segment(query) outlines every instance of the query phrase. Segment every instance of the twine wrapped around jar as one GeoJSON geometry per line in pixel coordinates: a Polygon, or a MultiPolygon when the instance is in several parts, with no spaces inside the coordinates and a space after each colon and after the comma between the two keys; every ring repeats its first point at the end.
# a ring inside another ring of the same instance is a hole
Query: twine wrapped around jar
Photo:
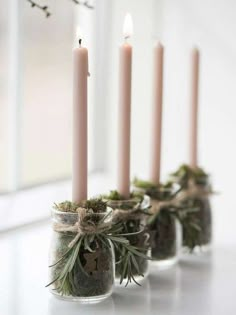
{"type": "Polygon", "coordinates": [[[74,224],[73,225],[56,222],[56,224],[54,221],[53,227],[54,231],[59,232],[69,232],[76,233],[75,237],[68,245],[69,248],[72,248],[77,242],[82,235],[87,235],[100,234],[107,231],[111,228],[112,224],[112,222],[111,221],[107,222],[103,222],[96,225],[93,221],[89,220],[86,220],[91,214],[94,215],[94,213],[89,213],[87,209],[81,207],[77,209],[78,215],[78,221],[74,224]]]}
{"type": "Polygon", "coordinates": [[[203,198],[213,194],[212,190],[210,188],[202,187],[198,185],[197,186],[193,180],[189,180],[188,184],[188,188],[179,192],[175,197],[170,200],[166,200],[162,201],[154,199],[151,200],[152,205],[151,214],[155,214],[159,213],[160,210],[164,208],[169,208],[169,209],[181,206],[182,202],[190,198],[203,198]]]}

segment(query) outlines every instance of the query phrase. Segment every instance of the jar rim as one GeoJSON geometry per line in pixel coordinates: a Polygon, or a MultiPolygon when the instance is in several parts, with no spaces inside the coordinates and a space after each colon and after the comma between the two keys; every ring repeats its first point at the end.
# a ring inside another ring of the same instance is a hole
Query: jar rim
{"type": "Polygon", "coordinates": [[[143,195],[143,200],[138,201],[138,197],[136,196],[132,198],[127,199],[123,199],[115,200],[104,198],[105,201],[110,202],[119,203],[123,203],[127,202],[125,203],[133,202],[137,201],[137,203],[141,201],[143,203],[145,201],[147,201],[151,198],[146,194],[143,195]]]}
{"type": "MultiPolygon", "coordinates": [[[[161,187],[152,188],[154,189],[161,192],[174,192],[181,188],[181,185],[177,183],[173,183],[171,187],[165,187],[159,186],[161,187]]],[[[141,191],[139,192],[144,191],[142,192],[147,191],[147,189],[134,186],[136,190],[137,191],[141,191]]]]}
{"type": "MultiPolygon", "coordinates": [[[[51,213],[61,215],[59,214],[64,215],[74,216],[77,215],[77,217],[79,213],[78,212],[62,211],[58,210],[54,208],[52,208],[51,211],[51,213]]],[[[90,213],[91,215],[95,214],[93,215],[107,215],[108,213],[112,213],[113,211],[114,210],[110,207],[108,205],[105,212],[94,213],[90,213]]]]}

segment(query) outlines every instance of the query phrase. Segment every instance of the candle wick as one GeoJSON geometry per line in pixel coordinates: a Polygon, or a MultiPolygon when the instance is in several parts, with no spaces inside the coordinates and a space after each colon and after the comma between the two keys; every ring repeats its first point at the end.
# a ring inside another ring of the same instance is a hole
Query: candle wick
{"type": "Polygon", "coordinates": [[[127,42],[130,37],[129,35],[128,35],[124,37],[125,42],[127,42]]]}
{"type": "Polygon", "coordinates": [[[82,43],[82,39],[79,39],[79,45],[81,48],[82,43]]]}

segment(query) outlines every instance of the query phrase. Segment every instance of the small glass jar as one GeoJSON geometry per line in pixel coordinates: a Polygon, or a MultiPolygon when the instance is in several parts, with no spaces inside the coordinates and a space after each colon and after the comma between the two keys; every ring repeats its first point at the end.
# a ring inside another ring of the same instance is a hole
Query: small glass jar
{"type": "MultiPolygon", "coordinates": [[[[50,283],[53,282],[50,287],[52,293],[59,298],[66,300],[76,301],[83,303],[92,303],[100,301],[111,295],[113,289],[115,264],[115,259],[113,246],[109,240],[103,241],[95,235],[93,240],[89,245],[91,250],[85,249],[85,242],[81,242],[79,250],[75,248],[83,237],[79,239],[71,249],[69,244],[75,239],[77,233],[68,231],[68,227],[72,227],[76,225],[78,221],[78,213],[64,212],[56,210],[52,210],[52,219],[54,228],[50,251],[50,283]],[[74,264],[72,269],[65,275],[69,263],[68,259],[74,259],[74,264]],[[58,232],[57,226],[65,226],[63,232],[58,232]],[[69,256],[67,255],[68,251],[71,251],[69,256]]],[[[110,222],[112,217],[112,210],[109,209],[110,213],[89,213],[89,219],[96,223],[101,218],[106,217],[105,222],[110,222]]]]}
{"type": "MultiPolygon", "coordinates": [[[[149,191],[145,191],[146,195],[147,193],[151,198],[152,211],[153,215],[149,217],[147,222],[148,230],[150,235],[151,253],[151,257],[152,259],[151,264],[160,269],[165,269],[170,267],[174,265],[178,262],[179,255],[181,242],[181,238],[180,225],[173,214],[171,209],[165,208],[162,209],[156,213],[156,208],[157,204],[161,201],[171,200],[172,197],[179,188],[179,185],[173,185],[173,187],[169,188],[162,187],[153,189],[151,190],[149,195],[149,191]]],[[[138,191],[142,191],[142,189],[137,188],[138,191]]]]}
{"type": "MultiPolygon", "coordinates": [[[[210,202],[208,196],[201,196],[203,197],[190,198],[184,202],[184,206],[198,209],[190,215],[192,218],[200,228],[200,232],[195,236],[195,240],[194,244],[189,244],[187,236],[188,235],[183,225],[182,237],[183,239],[183,253],[191,252],[194,246],[193,253],[201,253],[209,251],[211,247],[212,235],[212,215],[210,202]]],[[[204,188],[208,189],[207,187],[204,188]]]]}
{"type": "MultiPolygon", "coordinates": [[[[136,247],[143,250],[142,252],[147,255],[149,254],[150,250],[149,234],[146,229],[146,215],[141,213],[136,213],[129,217],[120,218],[124,229],[120,233],[124,234],[129,233],[133,233],[140,232],[140,233],[128,236],[126,236],[132,246],[136,247]]],[[[128,200],[107,200],[108,206],[114,209],[125,210],[129,210],[137,206],[140,202],[137,198],[133,198],[128,200]]],[[[140,282],[148,275],[148,270],[149,262],[147,259],[140,257],[136,257],[137,263],[139,268],[139,274],[135,267],[132,273],[135,279],[135,281],[140,282]]],[[[149,208],[150,204],[150,198],[145,195],[141,204],[139,208],[142,211],[149,208]]],[[[117,282],[120,281],[121,273],[122,268],[123,268],[122,264],[117,264],[115,274],[117,282]]],[[[120,253],[115,250],[116,263],[120,260],[120,253]]]]}
{"type": "MultiPolygon", "coordinates": [[[[199,226],[200,230],[194,237],[194,242],[187,238],[188,234],[183,224],[182,229],[182,233],[183,253],[202,253],[207,252],[211,249],[212,235],[212,215],[211,206],[209,198],[209,192],[211,191],[211,187],[209,179],[209,176],[205,175],[206,176],[200,176],[192,179],[193,184],[194,184],[199,188],[202,193],[202,196],[196,197],[190,197],[183,202],[183,208],[192,208],[197,210],[188,215],[191,219],[191,221],[195,222],[199,226]]],[[[185,189],[189,188],[188,187],[188,182],[180,179],[176,176],[172,176],[172,180],[173,180],[185,189]]]]}

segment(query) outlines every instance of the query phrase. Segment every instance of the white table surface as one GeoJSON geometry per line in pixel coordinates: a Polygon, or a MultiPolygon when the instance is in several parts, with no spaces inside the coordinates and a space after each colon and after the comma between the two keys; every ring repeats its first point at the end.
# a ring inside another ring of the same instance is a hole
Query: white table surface
{"type": "Polygon", "coordinates": [[[120,314],[124,315],[141,314],[145,315],[154,314],[167,315],[171,314],[180,315],[236,315],[236,249],[227,247],[214,248],[212,254],[182,258],[178,266],[166,271],[151,270],[149,278],[143,284],[141,288],[136,286],[125,288],[115,288],[112,297],[98,304],[88,305],[82,305],[58,300],[52,296],[44,286],[47,282],[47,258],[50,236],[50,221],[46,221],[10,232],[0,234],[0,315],[73,315],[77,314],[90,315],[107,314],[111,315],[120,314]]]}

